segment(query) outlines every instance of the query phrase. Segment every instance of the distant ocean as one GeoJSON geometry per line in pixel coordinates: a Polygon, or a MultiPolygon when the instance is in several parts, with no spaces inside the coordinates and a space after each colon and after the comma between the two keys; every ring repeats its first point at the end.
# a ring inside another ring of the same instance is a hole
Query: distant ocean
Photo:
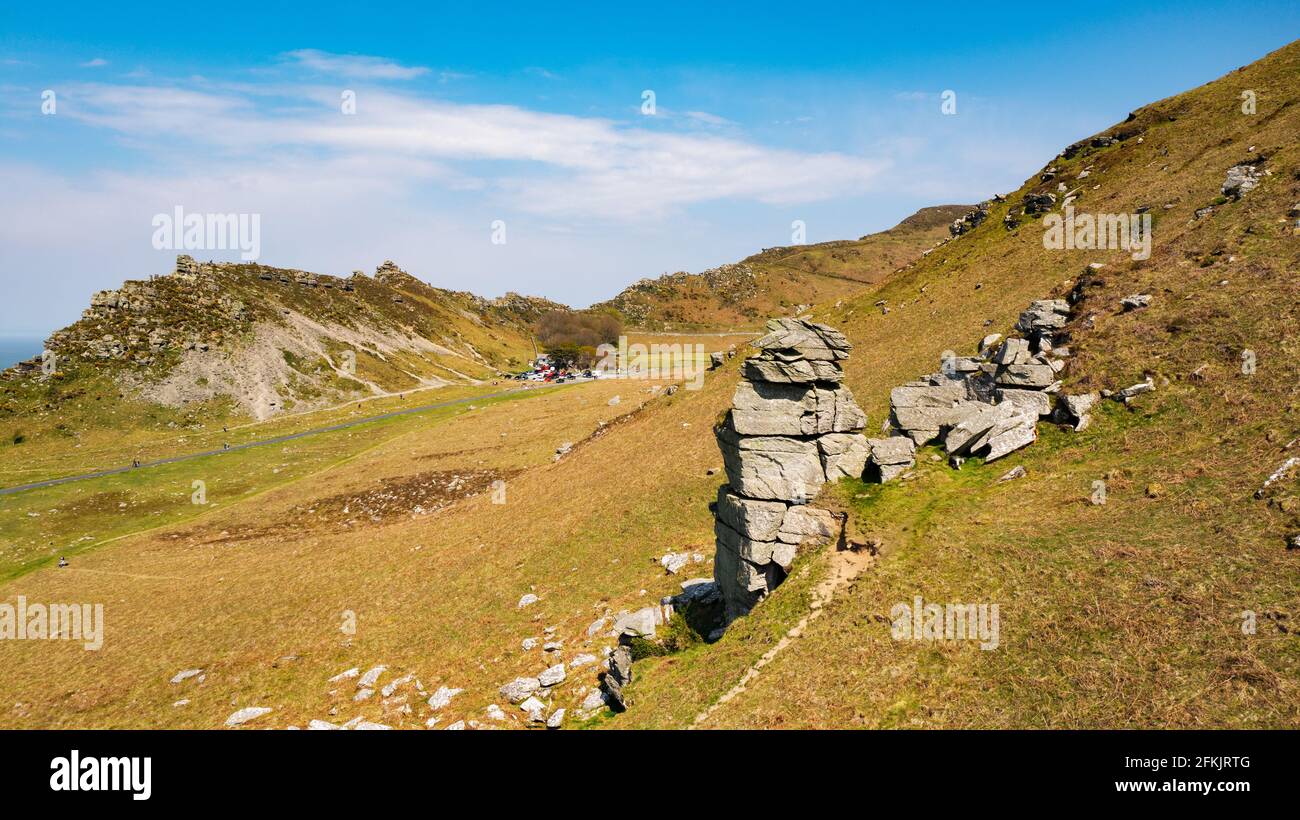
{"type": "Polygon", "coordinates": [[[42,353],[44,345],[44,337],[0,336],[0,370],[6,369],[20,361],[28,360],[42,353]]]}

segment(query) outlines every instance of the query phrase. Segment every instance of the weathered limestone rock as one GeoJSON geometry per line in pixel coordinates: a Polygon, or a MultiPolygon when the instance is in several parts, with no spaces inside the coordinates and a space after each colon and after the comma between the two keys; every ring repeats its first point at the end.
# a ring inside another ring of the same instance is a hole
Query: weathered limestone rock
{"type": "Polygon", "coordinates": [[[986,449],[984,456],[986,462],[991,462],[1036,441],[1037,435],[1036,425],[1038,417],[1037,413],[1010,404],[1012,412],[999,420],[978,445],[978,449],[986,449]]]}
{"type": "Polygon", "coordinates": [[[768,333],[752,344],[759,352],[742,363],[742,381],[734,392],[732,411],[715,431],[729,482],[719,490],[715,527],[714,589],[700,595],[721,596],[728,621],[745,613],[783,580],[802,542],[825,539],[838,523],[833,516],[810,512],[806,505],[826,481],[862,474],[870,448],[860,432],[868,421],[849,389],[841,385],[842,371],[839,362],[846,359],[852,347],[841,333],[827,326],[800,319],[779,319],[768,323],[768,333]]]}
{"type": "Polygon", "coordinates": [[[1008,405],[981,405],[976,411],[968,415],[948,429],[943,438],[944,449],[951,456],[966,456],[981,443],[981,441],[1001,420],[1010,415],[1012,407],[1008,405]]]}
{"type": "Polygon", "coordinates": [[[498,692],[513,704],[518,704],[526,700],[539,690],[542,685],[537,677],[530,678],[520,677],[501,687],[498,692]]]}
{"type": "Polygon", "coordinates": [[[995,383],[1000,386],[1017,387],[1026,387],[1040,389],[1050,386],[1056,379],[1056,371],[1050,364],[1042,363],[1030,363],[1000,366],[994,378],[995,383]]]}
{"type": "MultiPolygon", "coordinates": [[[[752,565],[761,566],[771,562],[776,540],[760,541],[749,538],[733,530],[720,520],[715,520],[715,529],[716,543],[719,550],[725,549],[752,565]]],[[[753,575],[749,569],[737,565],[737,572],[752,580],[753,575]]]]}
{"type": "Polygon", "coordinates": [[[774,541],[787,508],[786,504],[779,502],[750,499],[731,493],[727,484],[719,488],[716,518],[741,535],[760,541],[774,541]]]}
{"type": "Polygon", "coordinates": [[[628,613],[620,614],[615,620],[613,627],[614,634],[619,636],[626,635],[641,637],[654,637],[657,627],[662,626],[672,615],[671,607],[650,606],[628,613]]]}
{"type": "Polygon", "coordinates": [[[825,479],[818,447],[814,442],[798,438],[769,436],[745,437],[737,434],[729,421],[716,432],[730,486],[742,494],[755,499],[801,501],[816,495],[825,479]]]}
{"type": "Polygon", "coordinates": [[[1086,428],[1090,423],[1090,410],[1101,397],[1097,392],[1087,394],[1073,395],[1063,395],[1059,398],[1054,415],[1054,420],[1059,423],[1071,425],[1075,431],[1080,431],[1086,428]]]}
{"type": "Polygon", "coordinates": [[[1039,300],[1032,302],[1028,309],[1021,314],[1017,324],[1017,328],[1027,334],[1051,333],[1064,327],[1067,322],[1070,310],[1068,302],[1062,298],[1053,300],[1039,300]]]}
{"type": "Polygon", "coordinates": [[[1121,300],[1121,308],[1123,312],[1127,312],[1144,308],[1149,306],[1152,298],[1151,294],[1135,294],[1126,297],[1121,300]]]}
{"type": "Polygon", "coordinates": [[[1052,407],[1050,395],[1040,391],[1012,388],[1001,388],[996,391],[999,402],[1009,402],[1025,410],[1041,417],[1049,416],[1052,412],[1052,407]]]}
{"type": "Polygon", "coordinates": [[[1228,170],[1224,182],[1221,187],[1223,195],[1236,199],[1258,186],[1260,175],[1258,169],[1252,165],[1245,164],[1234,166],[1228,170]]]}
{"type": "MultiPolygon", "coordinates": [[[[824,542],[838,535],[840,523],[830,511],[803,505],[789,507],[777,536],[778,540],[787,544],[800,545],[814,541],[824,542]]],[[[788,570],[789,561],[781,565],[788,570]]]]}
{"type": "Polygon", "coordinates": [[[245,707],[234,712],[226,719],[225,724],[228,727],[238,726],[270,713],[273,709],[266,707],[245,707]]]}
{"type": "Polygon", "coordinates": [[[810,360],[841,360],[847,358],[852,346],[842,333],[826,325],[798,319],[783,318],[772,320],[767,323],[768,334],[752,343],[754,347],[765,353],[775,353],[791,360],[798,358],[810,360]]]}
{"type": "Polygon", "coordinates": [[[842,369],[836,362],[822,360],[814,361],[800,360],[791,362],[751,358],[743,362],[741,371],[742,377],[751,381],[761,381],[777,383],[810,383],[818,381],[839,382],[843,377],[842,369]]]}
{"type": "Polygon", "coordinates": [[[868,440],[870,473],[882,483],[892,480],[915,465],[916,444],[911,438],[904,436],[895,436],[889,438],[868,440]]]}
{"type": "Polygon", "coordinates": [[[1026,364],[1030,362],[1032,358],[1028,340],[1016,338],[1006,340],[990,359],[993,362],[1001,365],[1026,364]]]}
{"type": "Polygon", "coordinates": [[[816,431],[817,390],[809,385],[782,383],[740,381],[733,395],[732,423],[735,431],[743,435],[807,435],[816,431]]]}
{"type": "Polygon", "coordinates": [[[967,387],[964,381],[939,378],[933,381],[927,380],[911,382],[891,390],[891,423],[920,446],[938,437],[940,430],[957,422],[971,411],[967,387]]]}
{"type": "Polygon", "coordinates": [[[833,482],[847,477],[860,478],[863,474],[869,453],[867,439],[860,433],[829,433],[820,437],[817,441],[821,454],[826,481],[833,482]]]}

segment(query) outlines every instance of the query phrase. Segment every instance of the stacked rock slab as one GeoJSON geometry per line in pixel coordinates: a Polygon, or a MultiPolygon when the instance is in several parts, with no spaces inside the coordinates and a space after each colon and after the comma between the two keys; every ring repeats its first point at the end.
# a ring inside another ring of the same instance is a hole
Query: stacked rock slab
{"type": "MultiPolygon", "coordinates": [[[[1060,404],[1055,412],[1051,396],[1059,391],[1058,375],[1065,365],[1063,352],[1053,353],[1053,342],[1063,339],[1071,308],[1065,300],[1034,301],[1020,316],[1017,326],[1025,338],[986,337],[980,344],[980,354],[973,357],[945,356],[939,372],[891,390],[891,424],[898,437],[917,447],[937,440],[957,466],[967,456],[982,456],[989,462],[1036,441],[1038,419],[1061,414],[1060,404]]],[[[910,467],[909,448],[893,439],[872,440],[871,464],[884,481],[910,467]]],[[[1066,396],[1070,418],[1082,426],[1090,400],[1066,396]]]]}
{"type": "Polygon", "coordinates": [[[831,513],[807,505],[825,482],[862,474],[870,448],[862,433],[867,418],[843,383],[842,362],[852,347],[842,333],[825,325],[795,318],[769,321],[768,334],[753,343],[759,352],[742,363],[741,380],[733,396],[733,407],[715,431],[729,481],[719,489],[716,513],[715,579],[721,591],[728,621],[742,615],[783,580],[801,543],[832,538],[840,524],[831,513]]]}

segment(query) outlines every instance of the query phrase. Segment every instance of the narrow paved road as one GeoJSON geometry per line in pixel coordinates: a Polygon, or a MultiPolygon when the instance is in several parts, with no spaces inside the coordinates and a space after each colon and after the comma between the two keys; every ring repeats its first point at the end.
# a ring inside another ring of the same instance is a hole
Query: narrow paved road
{"type": "Polygon", "coordinates": [[[278,444],[312,435],[340,430],[385,419],[504,396],[519,391],[500,391],[491,393],[400,410],[262,440],[243,443],[216,450],[211,450],[167,458],[140,464],[139,467],[126,466],[88,473],[52,479],[0,489],[0,496],[34,489],[129,472],[134,470],[169,464],[257,447],[278,444]]]}

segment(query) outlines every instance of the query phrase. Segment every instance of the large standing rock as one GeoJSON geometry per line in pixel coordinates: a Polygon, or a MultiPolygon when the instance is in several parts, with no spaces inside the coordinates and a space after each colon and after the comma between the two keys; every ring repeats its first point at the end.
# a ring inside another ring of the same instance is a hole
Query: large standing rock
{"type": "Polygon", "coordinates": [[[815,495],[826,480],[818,447],[813,441],[795,438],[770,436],[746,437],[737,434],[729,420],[716,433],[729,483],[733,489],[750,498],[770,500],[803,501],[815,495]]]}
{"type": "MultiPolygon", "coordinates": [[[[780,541],[789,544],[799,545],[813,541],[825,541],[837,536],[841,525],[832,512],[804,505],[797,505],[789,508],[777,536],[780,541]]],[[[788,569],[788,563],[783,566],[788,569]]]]}

